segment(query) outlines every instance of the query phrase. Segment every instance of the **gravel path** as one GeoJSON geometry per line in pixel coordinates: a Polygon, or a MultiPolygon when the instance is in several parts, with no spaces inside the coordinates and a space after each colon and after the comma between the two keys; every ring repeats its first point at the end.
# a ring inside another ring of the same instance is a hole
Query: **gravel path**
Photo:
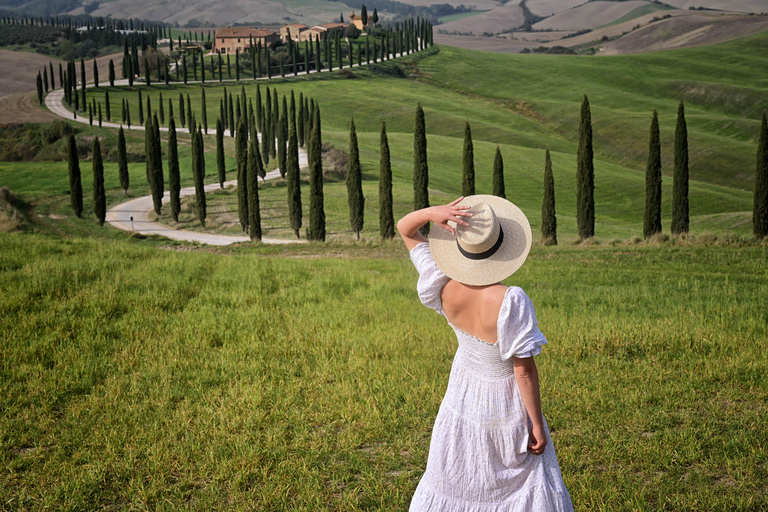
{"type": "MultiPolygon", "coordinates": [[[[195,242],[211,245],[229,245],[234,243],[249,242],[250,238],[246,236],[221,235],[175,229],[169,226],[150,220],[149,216],[153,209],[153,201],[151,195],[133,199],[114,206],[106,212],[106,221],[115,228],[138,233],[144,235],[159,235],[175,240],[195,242]]],[[[46,106],[53,113],[64,118],[88,124],[90,119],[81,115],[75,118],[73,113],[65,108],[63,102],[63,89],[57,89],[48,94],[45,99],[46,106]]],[[[262,238],[262,243],[275,244],[298,243],[303,242],[296,240],[262,238]]],[[[306,152],[299,149],[299,168],[305,168],[308,164],[306,152]]],[[[194,186],[180,190],[180,197],[196,194],[194,186]]],[[[265,179],[276,179],[280,177],[279,168],[267,173],[265,179]]],[[[207,193],[215,191],[219,187],[219,183],[212,183],[204,186],[207,193]]],[[[119,128],[124,125],[108,122],[102,122],[102,127],[119,128]]],[[[170,203],[170,191],[165,191],[162,204],[170,203]]],[[[236,186],[238,181],[225,181],[225,187],[236,186]]],[[[143,126],[131,125],[130,130],[144,130],[143,126]]],[[[127,80],[115,81],[115,85],[127,85],[127,80]]],[[[177,128],[177,132],[190,132],[185,128],[177,128]]],[[[215,129],[209,129],[209,134],[216,134],[215,129]]],[[[160,131],[168,131],[167,127],[161,127],[160,131]]]]}

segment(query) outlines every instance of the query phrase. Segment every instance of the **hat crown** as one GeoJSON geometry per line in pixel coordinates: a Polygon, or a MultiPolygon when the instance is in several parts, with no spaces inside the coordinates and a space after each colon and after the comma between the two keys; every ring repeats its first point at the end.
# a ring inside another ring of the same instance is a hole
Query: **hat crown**
{"type": "Polygon", "coordinates": [[[457,242],[464,251],[475,254],[479,254],[489,250],[495,245],[499,238],[500,225],[493,209],[489,204],[482,202],[472,206],[469,210],[473,217],[465,218],[470,226],[458,225],[456,232],[457,242]]]}

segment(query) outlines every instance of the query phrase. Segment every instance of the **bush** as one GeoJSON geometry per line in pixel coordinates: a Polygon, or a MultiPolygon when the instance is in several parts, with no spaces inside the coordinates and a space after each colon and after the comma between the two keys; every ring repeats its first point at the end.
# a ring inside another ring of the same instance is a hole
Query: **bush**
{"type": "Polygon", "coordinates": [[[74,131],[68,122],[58,119],[42,127],[42,136],[46,143],[50,144],[68,135],[74,131]]]}

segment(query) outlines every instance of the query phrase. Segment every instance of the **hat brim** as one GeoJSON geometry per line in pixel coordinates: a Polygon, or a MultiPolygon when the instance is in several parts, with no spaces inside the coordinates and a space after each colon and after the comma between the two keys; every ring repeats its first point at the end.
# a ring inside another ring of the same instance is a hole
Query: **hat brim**
{"type": "MultiPolygon", "coordinates": [[[[503,198],[491,195],[473,195],[465,198],[458,204],[462,206],[473,206],[479,203],[488,203],[493,210],[504,233],[502,244],[492,256],[481,260],[471,260],[462,255],[457,244],[456,236],[437,226],[431,231],[429,240],[431,253],[435,262],[442,272],[450,278],[465,284],[480,286],[498,283],[511,275],[521,267],[527,257],[532,244],[532,235],[530,225],[526,216],[517,206],[503,198]]],[[[462,218],[471,224],[472,219],[468,217],[462,218]]],[[[450,223],[454,228],[456,224],[450,223]]]]}

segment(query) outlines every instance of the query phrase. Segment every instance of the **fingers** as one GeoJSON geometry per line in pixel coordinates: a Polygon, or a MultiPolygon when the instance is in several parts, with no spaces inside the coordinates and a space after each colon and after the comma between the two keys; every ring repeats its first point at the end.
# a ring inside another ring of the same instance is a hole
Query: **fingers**
{"type": "Polygon", "coordinates": [[[529,443],[527,447],[528,451],[536,455],[540,455],[545,452],[546,442],[544,441],[539,441],[534,444],[529,443]]]}
{"type": "Polygon", "coordinates": [[[460,201],[464,199],[464,196],[462,196],[449,203],[448,206],[453,206],[460,202],[460,201]]]}

